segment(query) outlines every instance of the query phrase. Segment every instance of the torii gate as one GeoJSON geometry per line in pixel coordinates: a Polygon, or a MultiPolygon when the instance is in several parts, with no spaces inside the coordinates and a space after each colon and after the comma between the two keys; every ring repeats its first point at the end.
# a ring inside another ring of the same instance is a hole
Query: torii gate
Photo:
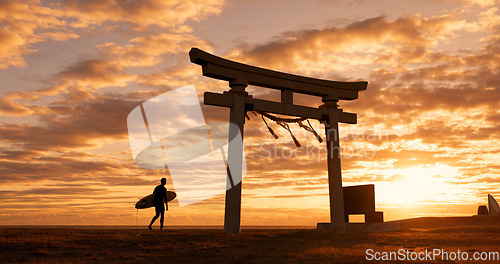
{"type": "MultiPolygon", "coordinates": [[[[247,111],[253,110],[278,114],[316,119],[325,123],[327,142],[327,158],[331,227],[332,231],[345,231],[344,207],[341,170],[338,126],[338,122],[353,124],[358,123],[356,114],[344,112],[338,108],[337,101],[342,100],[353,100],[358,98],[358,92],[367,88],[367,82],[339,82],[312,78],[289,74],[261,68],[232,61],[208,53],[196,48],[192,48],[189,53],[191,62],[202,66],[202,72],[204,76],[226,81],[229,81],[230,90],[222,93],[204,92],[204,104],[217,106],[230,107],[230,122],[237,126],[230,126],[229,137],[238,133],[233,129],[238,129],[243,138],[245,116],[247,111]],[[281,90],[281,103],[252,98],[244,89],[249,85],[281,90]],[[323,105],[317,108],[302,106],[293,104],[293,93],[298,93],[322,97],[323,105]]],[[[226,191],[224,230],[229,233],[240,233],[241,205],[241,192],[242,182],[226,191]]],[[[228,164],[237,164],[236,168],[241,168],[243,151],[242,145],[234,144],[229,139],[228,156],[228,164]]],[[[237,171],[231,170],[232,178],[241,178],[241,169],[237,171]]],[[[232,181],[228,169],[228,178],[232,181]]]]}

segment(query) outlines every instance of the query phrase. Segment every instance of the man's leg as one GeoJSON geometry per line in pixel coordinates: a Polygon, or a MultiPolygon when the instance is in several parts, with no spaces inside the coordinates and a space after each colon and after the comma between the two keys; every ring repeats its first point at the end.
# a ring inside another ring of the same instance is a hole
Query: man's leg
{"type": "Polygon", "coordinates": [[[153,228],[151,227],[156,220],[160,215],[160,210],[157,209],[159,208],[155,208],[156,210],[156,214],[152,219],[149,226],[147,227],[151,230],[153,228]]]}
{"type": "Polygon", "coordinates": [[[160,221],[160,228],[163,229],[164,223],[164,215],[165,211],[162,207],[160,221]]]}

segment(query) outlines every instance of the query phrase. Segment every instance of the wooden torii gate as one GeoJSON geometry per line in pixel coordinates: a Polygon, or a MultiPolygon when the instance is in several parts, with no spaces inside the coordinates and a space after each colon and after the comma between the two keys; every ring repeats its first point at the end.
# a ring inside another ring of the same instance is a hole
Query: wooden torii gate
{"type": "MultiPolygon", "coordinates": [[[[367,82],[340,82],[311,78],[274,71],[232,61],[208,53],[196,48],[192,48],[189,53],[191,62],[202,66],[202,75],[229,82],[230,90],[220,93],[204,92],[204,104],[217,106],[230,107],[230,122],[237,126],[230,126],[229,138],[239,132],[243,138],[245,116],[246,112],[253,110],[277,114],[309,118],[325,122],[326,134],[330,213],[332,231],[345,231],[343,194],[339,143],[338,122],[353,124],[358,123],[356,114],[345,112],[338,108],[337,101],[342,100],[353,100],[358,98],[358,92],[367,88],[367,82]],[[281,103],[252,98],[244,89],[249,85],[281,90],[281,103]],[[293,105],[293,93],[298,93],[321,97],[324,104],[317,108],[297,105],[293,105]]],[[[224,231],[230,233],[240,233],[241,205],[241,193],[242,181],[226,191],[225,206],[224,231]]],[[[241,144],[231,144],[231,139],[228,148],[228,164],[235,164],[239,170],[228,170],[228,176],[232,184],[232,179],[241,179],[241,172],[243,150],[241,144]]]]}

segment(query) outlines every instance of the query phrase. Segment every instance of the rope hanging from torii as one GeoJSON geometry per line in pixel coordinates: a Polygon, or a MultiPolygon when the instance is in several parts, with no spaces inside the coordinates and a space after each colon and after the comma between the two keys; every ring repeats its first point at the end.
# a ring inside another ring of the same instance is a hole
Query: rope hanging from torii
{"type": "MultiPolygon", "coordinates": [[[[265,118],[267,118],[275,122],[289,132],[294,142],[297,147],[301,147],[301,145],[292,132],[288,124],[291,123],[296,123],[307,131],[313,133],[320,143],[323,141],[322,137],[316,132],[310,123],[309,119],[304,117],[296,118],[285,118],[277,117],[265,112],[259,111],[250,111],[256,116],[260,113],[261,117],[272,136],[276,139],[279,138],[267,122],[265,118]],[[307,120],[307,124],[302,123],[307,120]]],[[[250,120],[249,114],[245,114],[247,119],[250,120]]]]}

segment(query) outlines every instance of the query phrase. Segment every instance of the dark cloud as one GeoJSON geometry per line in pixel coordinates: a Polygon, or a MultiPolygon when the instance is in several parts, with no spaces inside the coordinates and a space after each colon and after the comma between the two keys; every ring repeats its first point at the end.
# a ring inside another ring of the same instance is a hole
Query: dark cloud
{"type": "Polygon", "coordinates": [[[109,95],[97,96],[88,101],[83,101],[74,105],[51,105],[47,107],[45,115],[39,115],[39,118],[42,123],[38,125],[12,124],[4,123],[0,128],[0,141],[9,142],[15,145],[21,146],[31,151],[63,151],[68,148],[91,147],[97,145],[96,140],[103,139],[123,140],[128,138],[126,120],[128,113],[139,103],[136,98],[128,98],[127,95],[109,95]]]}
{"type": "Polygon", "coordinates": [[[17,194],[22,196],[25,195],[29,196],[34,195],[72,195],[70,196],[79,195],[87,195],[100,194],[109,190],[102,188],[77,187],[72,187],[70,188],[35,188],[24,191],[18,191],[17,194]]]}

